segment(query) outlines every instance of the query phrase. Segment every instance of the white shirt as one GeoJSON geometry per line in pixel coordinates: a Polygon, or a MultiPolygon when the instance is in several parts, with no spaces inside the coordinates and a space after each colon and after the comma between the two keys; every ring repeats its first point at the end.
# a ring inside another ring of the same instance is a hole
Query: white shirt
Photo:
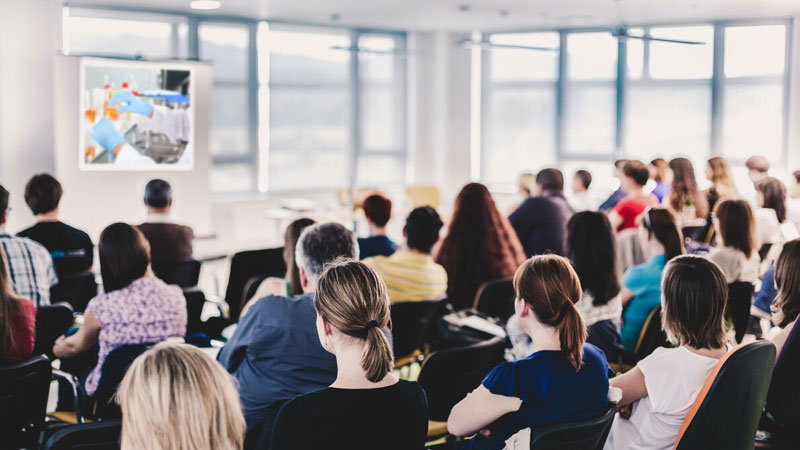
{"type": "Polygon", "coordinates": [[[598,205],[596,201],[590,195],[588,191],[583,192],[575,193],[567,201],[575,212],[588,211],[592,211],[597,209],[598,205]]]}
{"type": "Polygon", "coordinates": [[[780,228],[780,222],[778,221],[777,214],[772,208],[755,208],[755,218],[757,233],[761,244],[768,244],[782,242],[782,236],[780,228]]]}
{"type": "Polygon", "coordinates": [[[728,284],[741,281],[748,282],[755,282],[759,274],[760,258],[758,253],[754,251],[749,258],[741,251],[735,248],[729,247],[715,247],[706,257],[710,260],[718,265],[724,274],[728,284]]]}
{"type": "Polygon", "coordinates": [[[168,213],[148,213],[146,217],[145,223],[173,223],[168,213]]]}
{"type": "Polygon", "coordinates": [[[719,360],[696,354],[683,347],[669,349],[659,348],[637,365],[643,373],[648,394],[634,404],[631,416],[629,420],[617,416],[614,421],[604,450],[671,450],[685,418],[710,373],[719,360]]]}
{"type": "Polygon", "coordinates": [[[618,326],[620,322],[623,308],[621,298],[619,294],[610,300],[605,304],[598,307],[593,304],[594,300],[593,296],[588,291],[584,291],[582,299],[575,304],[587,327],[604,320],[613,320],[618,326]]]}

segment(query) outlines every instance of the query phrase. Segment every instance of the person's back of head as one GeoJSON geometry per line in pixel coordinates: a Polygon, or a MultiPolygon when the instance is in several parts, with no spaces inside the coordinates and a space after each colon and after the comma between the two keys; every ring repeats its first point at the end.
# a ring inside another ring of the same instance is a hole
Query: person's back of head
{"type": "Polygon", "coordinates": [[[604,213],[595,211],[585,211],[574,214],[567,223],[567,236],[566,243],[567,255],[580,279],[583,290],[592,294],[594,306],[599,306],[606,304],[619,293],[620,287],[617,268],[616,255],[615,235],[609,220],[604,213]]]}
{"type": "Polygon", "coordinates": [[[160,179],[153,179],[147,183],[145,189],[144,202],[146,206],[156,210],[163,210],[169,208],[172,203],[172,190],[171,186],[167,181],[160,179]]]}
{"type": "Polygon", "coordinates": [[[25,200],[34,215],[39,215],[51,212],[57,209],[63,193],[62,187],[58,180],[49,174],[44,173],[33,176],[26,185],[24,195],[25,200]]]}
{"type": "Polygon", "coordinates": [[[783,183],[778,179],[771,177],[767,177],[756,183],[756,187],[758,194],[761,198],[759,203],[762,203],[761,207],[775,210],[779,223],[785,222],[787,216],[786,201],[786,189],[783,183]]]}
{"type": "MultiPolygon", "coordinates": [[[[533,313],[532,319],[542,325],[555,328],[558,332],[562,354],[577,371],[582,365],[583,346],[587,336],[586,327],[575,305],[582,297],[582,288],[578,276],[566,258],[551,254],[536,256],[527,260],[519,268],[514,276],[513,283],[517,299],[527,305],[533,313]]],[[[526,308],[524,304],[522,310],[517,308],[518,314],[526,315],[526,308]]]]}
{"type": "Polygon", "coordinates": [[[682,232],[677,225],[675,217],[669,210],[662,208],[651,208],[644,213],[642,217],[642,226],[647,233],[649,237],[655,238],[664,248],[667,261],[684,253],[684,249],[682,232]]]}
{"type": "Polygon", "coordinates": [[[716,219],[715,227],[723,245],[740,251],[749,257],[757,250],[757,241],[756,228],[754,213],[748,202],[742,199],[724,199],[717,204],[714,211],[716,219]]]}
{"type": "Polygon", "coordinates": [[[800,170],[797,170],[792,173],[793,179],[793,180],[796,184],[800,184],[800,170]]]}
{"type": "Polygon", "coordinates": [[[562,173],[560,170],[553,168],[547,168],[538,172],[536,176],[537,194],[541,195],[552,194],[562,194],[564,187],[564,178],[562,173]]]}
{"type": "Polygon", "coordinates": [[[716,264],[705,258],[693,255],[684,255],[671,260],[665,268],[662,280],[662,326],[671,342],[676,345],[688,345],[694,348],[719,349],[725,346],[726,340],[725,319],[724,315],[728,292],[725,276],[716,264]]]}
{"type": "MultiPolygon", "coordinates": [[[[375,272],[364,263],[350,259],[341,258],[327,264],[319,279],[314,299],[315,307],[324,324],[328,324],[350,339],[364,342],[361,360],[361,366],[367,379],[374,383],[380,382],[393,368],[393,360],[392,351],[387,338],[380,329],[389,322],[390,303],[385,284],[375,272]]],[[[325,342],[332,333],[323,325],[322,329],[318,328],[321,341],[326,350],[331,351],[330,345],[325,342]]],[[[333,336],[340,339],[345,336],[333,336]]]]}
{"type": "Polygon", "coordinates": [[[638,188],[643,187],[647,182],[649,178],[649,170],[645,164],[637,160],[628,160],[623,167],[623,173],[625,177],[635,183],[638,188]]]}
{"type": "Polygon", "coordinates": [[[773,322],[782,328],[788,326],[791,322],[795,321],[800,313],[800,239],[796,239],[783,244],[782,250],[775,263],[775,272],[774,281],[778,292],[773,303],[773,322]]]}
{"type": "Polygon", "coordinates": [[[105,228],[101,234],[98,246],[99,259],[104,291],[109,292],[123,288],[145,275],[150,263],[150,246],[143,234],[135,227],[125,223],[115,223],[105,228]]]}
{"type": "Polygon", "coordinates": [[[10,195],[8,191],[0,184],[0,226],[3,226],[5,224],[7,216],[7,212],[9,208],[9,199],[10,195]]]}
{"type": "Polygon", "coordinates": [[[285,232],[284,239],[284,248],[283,255],[287,270],[285,279],[289,286],[291,296],[302,294],[302,290],[300,283],[299,271],[295,257],[297,242],[303,230],[309,226],[315,224],[314,220],[307,218],[300,218],[290,223],[285,232]]]}
{"type": "Polygon", "coordinates": [[[651,172],[651,178],[656,182],[661,182],[666,181],[666,172],[669,167],[669,165],[665,159],[661,158],[657,158],[650,161],[649,168],[651,172]]]}
{"type": "Polygon", "coordinates": [[[520,174],[518,185],[519,192],[526,198],[532,196],[532,189],[534,181],[534,174],[529,172],[524,173],[520,174]]]}
{"type": "Polygon", "coordinates": [[[406,243],[409,248],[424,253],[429,254],[433,246],[439,239],[439,234],[442,227],[443,223],[439,215],[435,209],[429,206],[424,206],[416,208],[410,212],[406,220],[404,231],[406,239],[406,243]]]}
{"type": "Polygon", "coordinates": [[[623,171],[625,164],[630,160],[626,159],[617,159],[619,160],[615,160],[614,165],[615,171],[614,173],[616,177],[620,179],[624,177],[624,171],[623,171]]]}
{"type": "Polygon", "coordinates": [[[746,167],[750,173],[751,178],[754,182],[767,175],[770,168],[770,164],[768,159],[763,156],[759,155],[754,155],[747,159],[745,163],[746,167]]]}
{"type": "Polygon", "coordinates": [[[301,281],[304,285],[304,292],[313,292],[316,287],[317,280],[322,273],[325,265],[340,257],[357,259],[359,254],[358,244],[354,233],[338,223],[324,223],[309,226],[302,231],[296,247],[296,260],[300,273],[301,281]]]}
{"type": "Polygon", "coordinates": [[[391,216],[392,203],[390,199],[380,194],[374,194],[367,197],[363,202],[362,206],[367,220],[379,227],[385,227],[391,216]]]}
{"type": "Polygon", "coordinates": [[[582,192],[587,191],[590,186],[592,182],[592,176],[590,172],[586,170],[581,169],[581,170],[576,171],[574,178],[573,189],[574,192],[582,192]]]}
{"type": "Polygon", "coordinates": [[[17,345],[17,337],[13,326],[14,314],[20,308],[22,299],[16,295],[10,273],[10,269],[8,264],[8,260],[2,245],[0,245],[0,359],[11,354],[17,345]]]}
{"type": "Polygon", "coordinates": [[[708,213],[708,203],[705,196],[701,195],[698,187],[693,165],[687,158],[674,158],[669,163],[669,167],[673,174],[672,185],[672,190],[669,196],[670,206],[676,211],[681,211],[686,204],[696,207],[698,217],[706,217],[708,213]]]}
{"type": "Polygon", "coordinates": [[[121,450],[151,449],[156,450],[207,450],[240,450],[244,444],[245,422],[237,390],[232,378],[222,366],[197,348],[187,344],[160,343],[137,358],[128,370],[115,396],[122,409],[122,423],[121,450]]]}

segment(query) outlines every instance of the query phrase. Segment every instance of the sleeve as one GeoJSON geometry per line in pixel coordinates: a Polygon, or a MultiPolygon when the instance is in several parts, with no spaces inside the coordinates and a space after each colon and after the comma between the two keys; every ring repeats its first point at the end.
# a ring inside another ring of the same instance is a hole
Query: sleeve
{"type": "Polygon", "coordinates": [[[130,146],[129,144],[125,143],[122,147],[115,159],[115,164],[137,164],[144,165],[157,164],[154,160],[146,156],[142,155],[130,146]]]}
{"type": "Polygon", "coordinates": [[[620,201],[613,209],[621,218],[623,218],[624,222],[627,222],[633,218],[632,216],[635,212],[627,201],[620,201]]]}
{"type": "Polygon", "coordinates": [[[29,300],[24,300],[23,313],[24,319],[24,331],[22,343],[21,352],[26,358],[34,352],[35,338],[36,310],[34,303],[29,300]]]}
{"type": "Polygon", "coordinates": [[[514,230],[518,236],[520,240],[523,240],[524,225],[526,221],[524,207],[529,201],[529,199],[523,202],[508,218],[509,222],[514,230]]]}
{"type": "Polygon", "coordinates": [[[514,366],[512,362],[506,361],[495,367],[482,381],[482,385],[492,393],[498,395],[520,398],[519,387],[516,381],[514,366]]]}
{"type": "Polygon", "coordinates": [[[240,321],[232,337],[221,350],[218,355],[217,359],[231,374],[236,370],[244,358],[248,348],[256,338],[260,340],[269,339],[269,337],[264,335],[267,329],[260,326],[260,319],[263,309],[258,301],[251,309],[240,321]]]}
{"type": "Polygon", "coordinates": [[[677,393],[684,391],[682,384],[682,377],[675,376],[675,368],[681,365],[681,361],[673,357],[677,355],[670,355],[670,350],[676,350],[659,347],[649,356],[639,362],[637,366],[641,371],[644,377],[648,396],[650,400],[652,412],[669,411],[670,402],[677,393]]]}
{"type": "Polygon", "coordinates": [[[648,286],[643,280],[641,273],[641,268],[634,266],[626,270],[622,278],[622,284],[636,296],[641,295],[645,291],[648,286]]]}
{"type": "Polygon", "coordinates": [[[775,287],[774,280],[775,268],[771,265],[765,274],[762,281],[761,287],[755,297],[753,303],[755,306],[765,312],[769,313],[773,301],[777,294],[775,287]]]}

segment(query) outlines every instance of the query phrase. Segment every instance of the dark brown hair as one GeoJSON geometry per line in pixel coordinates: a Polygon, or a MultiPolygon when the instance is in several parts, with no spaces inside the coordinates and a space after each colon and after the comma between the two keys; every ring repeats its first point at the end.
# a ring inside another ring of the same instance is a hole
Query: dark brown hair
{"type": "Polygon", "coordinates": [[[718,220],[719,228],[718,232],[722,240],[723,245],[737,249],[744,253],[749,258],[757,249],[757,241],[755,227],[754,213],[748,202],[742,199],[724,199],[715,205],[715,215],[718,220]]]}
{"type": "Polygon", "coordinates": [[[458,308],[471,306],[479,286],[484,282],[512,277],[519,266],[525,259],[524,251],[515,232],[506,218],[500,214],[490,193],[484,185],[477,183],[470,183],[465,186],[457,196],[447,235],[443,239],[435,260],[445,268],[448,276],[448,292],[451,303],[458,308]]]}
{"type": "Polygon", "coordinates": [[[9,270],[8,261],[2,245],[0,245],[0,359],[14,354],[17,344],[17,339],[13,325],[13,314],[22,308],[23,299],[16,294],[13,288],[9,270]]]}
{"type": "Polygon", "coordinates": [[[779,180],[773,177],[769,177],[757,183],[756,187],[762,195],[764,199],[764,208],[775,210],[779,222],[784,223],[787,217],[786,202],[786,189],[783,183],[779,180]]]}
{"type": "Polygon", "coordinates": [[[669,166],[666,160],[662,158],[656,158],[651,161],[650,165],[653,169],[653,180],[657,182],[663,181],[666,175],[666,170],[669,166]]]}
{"type": "Polygon", "coordinates": [[[389,319],[390,304],[385,284],[375,272],[362,262],[341,258],[327,264],[318,282],[314,297],[314,305],[319,315],[327,322],[346,335],[367,341],[360,361],[367,378],[374,383],[381,381],[393,368],[393,354],[387,338],[380,329],[389,319]]]}
{"type": "Polygon", "coordinates": [[[606,214],[596,211],[583,211],[573,215],[567,223],[567,237],[566,241],[567,255],[579,277],[583,289],[591,294],[594,306],[603,306],[620,293],[619,275],[617,269],[615,235],[606,214]]]}
{"type": "Polygon", "coordinates": [[[795,239],[784,244],[781,252],[775,263],[775,285],[778,291],[772,306],[773,314],[773,321],[781,327],[785,327],[797,318],[800,313],[800,239],[795,239]]]}
{"type": "Polygon", "coordinates": [[[58,180],[49,174],[43,173],[32,176],[26,185],[24,195],[25,200],[34,215],[44,214],[57,209],[63,192],[62,187],[58,180]]]}
{"type": "Polygon", "coordinates": [[[677,227],[674,215],[669,211],[663,208],[654,208],[646,211],[643,216],[642,225],[665,247],[665,256],[667,261],[684,253],[683,239],[681,230],[677,227]]]}
{"type": "Polygon", "coordinates": [[[578,276],[566,258],[551,254],[536,256],[524,262],[517,271],[514,277],[514,287],[517,298],[522,299],[530,306],[539,322],[557,329],[562,353],[577,371],[582,365],[583,346],[587,337],[586,327],[575,305],[581,299],[582,289],[578,276]]]}
{"type": "Polygon", "coordinates": [[[592,182],[592,176],[590,172],[586,170],[582,169],[577,171],[576,170],[575,177],[581,180],[581,182],[585,189],[588,189],[592,182]]]}
{"type": "Polygon", "coordinates": [[[725,277],[717,265],[705,258],[693,255],[684,255],[671,260],[665,267],[662,282],[662,326],[671,342],[676,345],[688,345],[694,348],[718,349],[725,347],[726,331],[724,315],[728,292],[725,277]]]}
{"type": "Polygon", "coordinates": [[[680,211],[686,206],[694,206],[696,211],[696,217],[701,218],[707,217],[709,208],[707,198],[701,194],[698,188],[694,170],[692,162],[685,158],[676,158],[669,161],[669,166],[673,173],[672,190],[669,196],[669,203],[673,210],[680,211]]]}
{"type": "Polygon", "coordinates": [[[392,203],[390,199],[380,194],[374,194],[367,197],[363,202],[362,207],[367,218],[378,226],[381,227],[385,226],[391,216],[392,203]]]}
{"type": "Polygon", "coordinates": [[[544,192],[559,194],[563,192],[564,186],[564,178],[562,173],[560,170],[553,168],[547,168],[538,172],[536,176],[536,184],[540,186],[544,192]]]}
{"type": "Polygon", "coordinates": [[[316,223],[314,220],[307,218],[300,218],[290,223],[285,232],[284,239],[284,247],[283,256],[287,269],[285,280],[289,287],[289,295],[292,296],[298,295],[303,293],[302,287],[300,281],[299,270],[296,260],[296,246],[300,235],[304,229],[316,223]]]}
{"type": "Polygon", "coordinates": [[[115,223],[105,228],[101,234],[98,246],[101,275],[103,280],[103,288],[106,293],[123,288],[145,275],[150,263],[150,246],[143,234],[136,227],[123,223],[115,223]]]}
{"type": "Polygon", "coordinates": [[[646,184],[649,178],[649,170],[645,164],[640,161],[636,160],[629,160],[624,164],[623,168],[623,172],[624,176],[633,179],[638,185],[643,186],[646,184]]]}

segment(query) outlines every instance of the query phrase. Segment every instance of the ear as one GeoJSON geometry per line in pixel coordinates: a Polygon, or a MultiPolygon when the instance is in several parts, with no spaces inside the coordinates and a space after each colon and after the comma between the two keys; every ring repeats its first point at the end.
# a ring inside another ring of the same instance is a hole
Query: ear
{"type": "Polygon", "coordinates": [[[526,317],[530,315],[531,313],[530,304],[529,306],[528,302],[521,298],[520,298],[516,300],[520,302],[521,302],[520,311],[520,317],[526,317]]]}
{"type": "Polygon", "coordinates": [[[309,279],[303,267],[302,266],[298,266],[299,271],[300,283],[302,289],[305,293],[309,285],[309,279]]]}
{"type": "Polygon", "coordinates": [[[332,333],[332,326],[321,316],[319,316],[320,318],[325,336],[330,336],[332,333]]]}
{"type": "Polygon", "coordinates": [[[404,225],[402,232],[403,230],[403,236],[405,240],[407,237],[407,231],[405,226],[404,225]]]}

